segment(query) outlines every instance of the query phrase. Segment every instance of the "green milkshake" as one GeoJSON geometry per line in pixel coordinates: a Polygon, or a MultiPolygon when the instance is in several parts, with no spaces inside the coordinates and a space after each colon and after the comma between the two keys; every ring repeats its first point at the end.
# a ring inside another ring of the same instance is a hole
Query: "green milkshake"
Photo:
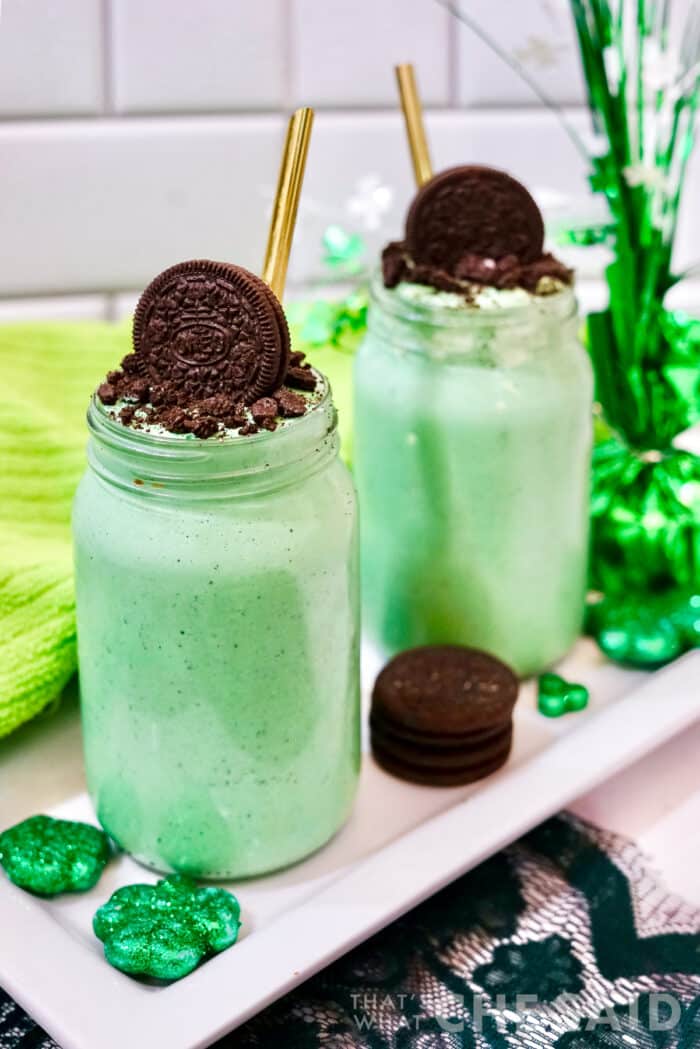
{"type": "Polygon", "coordinates": [[[336,415],[327,381],[294,354],[269,369],[271,392],[257,399],[232,397],[225,370],[233,359],[238,384],[262,383],[259,358],[220,349],[241,312],[252,335],[275,349],[277,310],[263,328],[269,301],[250,274],[211,280],[211,263],[176,266],[155,290],[174,318],[168,331],[137,311],[134,354],[100,388],[89,407],[89,466],[75,498],[74,524],[79,663],[87,782],[98,816],[106,831],[139,861],[157,869],[214,878],[252,876],[295,862],[329,840],[350,813],[359,771],[359,606],[355,494],[348,472],[339,459],[336,415]]]}
{"type": "MultiPolygon", "coordinates": [[[[521,676],[537,673],[565,654],[581,630],[586,584],[592,381],[588,358],[577,340],[576,304],[566,269],[549,256],[539,255],[527,264],[516,257],[469,253],[469,244],[454,243],[434,236],[427,244],[434,254],[429,263],[417,262],[406,242],[390,245],[372,289],[368,334],[355,364],[355,469],[360,501],[364,625],[389,652],[429,643],[460,643],[486,650],[510,664],[521,676]],[[442,269],[433,257],[449,247],[453,255],[442,269]]],[[[484,200],[482,239],[497,236],[488,220],[489,200],[484,200]]],[[[478,231],[481,214],[476,201],[470,221],[478,231]]],[[[485,169],[471,183],[477,193],[485,169]]],[[[447,174],[458,183],[461,168],[447,174]]]]}

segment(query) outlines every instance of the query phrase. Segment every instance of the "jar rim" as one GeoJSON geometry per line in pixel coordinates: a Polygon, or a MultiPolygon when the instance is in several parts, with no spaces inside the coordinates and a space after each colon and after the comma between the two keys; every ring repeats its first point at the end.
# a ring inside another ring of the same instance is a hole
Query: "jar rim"
{"type": "Polygon", "coordinates": [[[256,489],[282,487],[303,475],[314,472],[338,451],[337,415],[327,377],[317,372],[324,385],[320,398],[304,416],[288,419],[274,431],[263,431],[243,437],[235,435],[207,439],[134,430],[113,418],[94,394],[86,413],[89,432],[88,461],[93,470],[106,481],[133,492],[136,485],[141,495],[172,495],[189,493],[189,497],[227,497],[235,488],[242,493],[256,489]]]}
{"type": "Polygon", "coordinates": [[[170,450],[188,455],[197,450],[220,448],[232,449],[245,443],[245,447],[262,446],[279,439],[282,435],[292,430],[298,431],[313,418],[318,419],[317,412],[322,413],[333,407],[331,386],[326,376],[314,368],[316,376],[323,382],[323,394],[305,415],[285,420],[283,425],[272,431],[260,429],[258,433],[244,436],[225,434],[204,439],[191,435],[163,433],[155,433],[126,426],[111,415],[107,407],[99,399],[96,392],[92,394],[87,413],[87,422],[90,433],[102,440],[114,437],[114,445],[122,447],[124,451],[141,452],[145,454],[160,449],[164,453],[170,450]]]}
{"type": "Polygon", "coordinates": [[[402,297],[395,289],[384,286],[381,268],[376,268],[372,278],[370,289],[372,302],[396,320],[419,323],[433,328],[454,329],[465,328],[474,329],[483,326],[503,328],[525,324],[535,320],[568,320],[576,314],[578,305],[573,286],[562,285],[561,289],[546,295],[531,294],[527,302],[490,309],[473,306],[449,306],[439,301],[418,302],[402,297]]]}

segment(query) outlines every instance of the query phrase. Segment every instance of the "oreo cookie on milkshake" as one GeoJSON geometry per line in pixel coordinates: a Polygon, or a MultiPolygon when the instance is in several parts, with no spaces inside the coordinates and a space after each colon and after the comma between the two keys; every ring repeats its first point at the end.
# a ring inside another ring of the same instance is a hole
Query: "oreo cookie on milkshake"
{"type": "Polygon", "coordinates": [[[403,779],[426,785],[449,786],[472,783],[494,772],[506,762],[512,745],[512,715],[518,692],[518,678],[504,663],[487,653],[457,645],[434,645],[407,650],[394,657],[379,674],[373,690],[370,718],[371,742],[374,757],[385,770],[403,779]]]}
{"type": "Polygon", "coordinates": [[[127,427],[154,436],[172,435],[199,439],[248,437],[287,426],[290,420],[306,415],[323,399],[325,385],[300,351],[291,352],[289,331],[281,301],[313,111],[303,107],[291,117],[262,278],[235,263],[193,258],[169,267],[154,278],[141,295],[134,314],[133,349],[97,388],[96,398],[109,417],[127,427]]]}
{"type": "Polygon", "coordinates": [[[486,288],[509,292],[517,288],[541,296],[552,294],[573,282],[573,272],[544,248],[545,228],[540,208],[525,186],[505,171],[479,164],[463,164],[433,174],[414,73],[410,63],[395,67],[418,190],[406,215],[404,240],[389,242],[382,254],[383,285],[391,290],[404,282],[458,295],[473,306],[486,288]]]}

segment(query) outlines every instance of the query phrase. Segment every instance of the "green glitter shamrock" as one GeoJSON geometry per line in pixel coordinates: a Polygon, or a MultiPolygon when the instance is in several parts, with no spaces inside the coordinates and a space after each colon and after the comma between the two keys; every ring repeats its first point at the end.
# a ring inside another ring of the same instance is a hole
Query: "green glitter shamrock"
{"type": "Polygon", "coordinates": [[[589,694],[587,688],[581,684],[569,682],[557,674],[551,673],[545,673],[539,677],[538,686],[538,710],[547,717],[557,717],[567,713],[583,710],[588,704],[589,694]]]}
{"type": "Polygon", "coordinates": [[[96,884],[111,855],[109,840],[103,831],[87,823],[57,819],[44,815],[36,815],[4,831],[0,836],[0,862],[10,880],[17,886],[37,894],[49,896],[65,892],[87,891],[96,884]]]}
{"type": "Polygon", "coordinates": [[[236,941],[240,924],[240,907],[235,897],[224,889],[213,887],[201,888],[187,876],[176,874],[164,878],[155,885],[143,884],[128,885],[116,891],[107,903],[98,909],[93,920],[93,931],[103,943],[107,961],[116,968],[131,975],[147,976],[164,980],[177,980],[190,973],[203,959],[228,948],[236,941]]]}

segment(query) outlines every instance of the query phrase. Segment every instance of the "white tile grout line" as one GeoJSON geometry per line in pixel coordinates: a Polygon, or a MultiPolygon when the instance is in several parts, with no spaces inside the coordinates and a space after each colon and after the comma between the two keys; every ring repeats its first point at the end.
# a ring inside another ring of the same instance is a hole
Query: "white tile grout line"
{"type": "Polygon", "coordinates": [[[117,322],[119,318],[117,305],[118,293],[108,293],[105,297],[105,315],[104,319],[108,322],[113,323],[117,322]]]}
{"type": "MultiPolygon", "coordinates": [[[[254,109],[155,110],[123,113],[110,109],[100,114],[59,114],[43,113],[12,115],[3,114],[0,120],[0,129],[7,129],[24,125],[33,126],[43,123],[55,126],[79,122],[99,125],[107,122],[169,120],[226,119],[252,119],[275,116],[286,113],[293,106],[292,89],[290,84],[284,105],[254,109]]],[[[432,103],[425,108],[427,118],[432,114],[451,115],[470,118],[496,120],[517,116],[520,120],[552,115],[546,107],[533,104],[524,105],[500,103],[489,105],[467,107],[458,103],[442,105],[432,103]]],[[[346,107],[340,106],[336,103],[329,105],[310,101],[317,113],[329,117],[346,119],[356,117],[369,118],[397,115],[398,110],[384,102],[378,105],[355,103],[346,107]]],[[[586,105],[567,105],[562,111],[571,118],[588,112],[586,105]]],[[[291,73],[292,61],[288,60],[288,64],[291,73]]]]}
{"type": "MultiPolygon", "coordinates": [[[[24,295],[16,293],[8,296],[0,294],[0,313],[7,312],[10,308],[17,307],[24,314],[34,303],[40,311],[48,305],[70,305],[71,300],[78,299],[107,297],[107,319],[115,319],[116,304],[120,297],[126,295],[136,295],[140,293],[138,289],[130,288],[97,290],[75,288],[70,290],[56,291],[47,296],[31,292],[24,295]]],[[[586,313],[587,296],[597,293],[605,294],[606,286],[603,278],[588,277],[579,280],[577,286],[583,307],[581,312],[586,313]]],[[[700,280],[686,282],[682,306],[670,308],[689,309],[700,313],[700,280]]],[[[290,282],[289,289],[296,299],[308,295],[320,294],[316,281],[310,278],[290,282]]],[[[338,297],[342,295],[342,290],[338,288],[338,297]]]]}
{"type": "Polygon", "coordinates": [[[112,116],[115,111],[114,55],[113,48],[113,31],[112,0],[100,0],[100,32],[101,36],[100,45],[101,50],[103,111],[102,117],[112,116]]]}
{"type": "Polygon", "coordinates": [[[283,112],[291,111],[295,101],[296,63],[295,59],[296,53],[295,14],[296,0],[282,0],[282,38],[283,44],[282,67],[282,74],[283,96],[281,106],[283,112]]]}
{"type": "MultiPolygon", "coordinates": [[[[450,15],[449,11],[443,9],[446,16],[445,20],[446,48],[448,71],[448,109],[459,109],[460,79],[460,64],[458,23],[450,15]]],[[[430,0],[433,5],[437,0],[430,0]]]]}

